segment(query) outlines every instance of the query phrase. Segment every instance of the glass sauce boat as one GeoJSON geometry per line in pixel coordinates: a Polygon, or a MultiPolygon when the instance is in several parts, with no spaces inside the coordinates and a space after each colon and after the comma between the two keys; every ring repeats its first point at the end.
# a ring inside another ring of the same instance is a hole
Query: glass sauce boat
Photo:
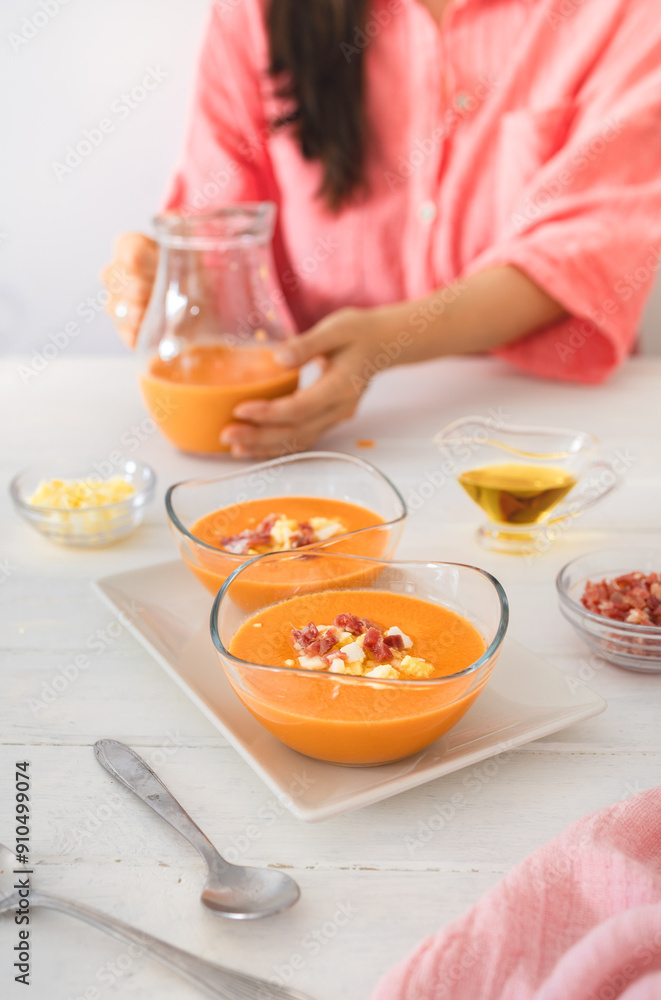
{"type": "Polygon", "coordinates": [[[478,541],[490,551],[519,554],[529,554],[543,552],[573,520],[608,495],[620,484],[622,476],[610,460],[599,456],[599,441],[589,433],[567,429],[507,425],[488,418],[468,417],[451,423],[433,438],[445,460],[443,471],[455,476],[462,487],[487,515],[488,521],[478,529],[478,541]]]}

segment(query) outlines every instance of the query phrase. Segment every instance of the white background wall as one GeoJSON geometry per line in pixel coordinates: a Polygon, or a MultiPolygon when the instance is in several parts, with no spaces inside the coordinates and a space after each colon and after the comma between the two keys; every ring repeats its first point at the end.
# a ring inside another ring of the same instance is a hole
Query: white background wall
{"type": "MultiPolygon", "coordinates": [[[[110,258],[112,239],[121,231],[132,229],[147,231],[179,152],[190,94],[195,60],[209,0],[2,0],[0,7],[0,257],[0,343],[4,352],[37,350],[68,323],[77,322],[81,330],[67,350],[84,353],[124,351],[108,319],[100,309],[98,271],[110,258]],[[110,118],[115,127],[80,165],[58,180],[52,162],[64,160],[67,145],[76,143],[103,118],[110,118]],[[121,96],[140,82],[151,66],[167,76],[135,109],[127,109],[121,96]],[[34,36],[22,43],[15,38],[30,33],[34,36]],[[46,24],[40,24],[46,17],[41,2],[51,14],[46,24]]],[[[646,352],[661,353],[661,289],[659,285],[646,314],[641,345],[646,352]]]]}
{"type": "Polygon", "coordinates": [[[69,350],[88,353],[124,351],[108,318],[100,312],[89,322],[76,312],[90,295],[98,309],[99,269],[110,260],[113,238],[122,230],[149,230],[151,216],[156,211],[180,149],[197,53],[209,0],[42,0],[56,14],[15,52],[10,35],[19,34],[41,9],[39,0],[2,0],[0,7],[0,249],[0,340],[5,351],[39,347],[49,334],[76,320],[82,329],[69,350]],[[58,180],[52,168],[53,161],[63,161],[67,145],[75,143],[105,116],[114,121],[114,129],[73,172],[58,180]],[[110,106],[140,82],[151,66],[168,75],[134,110],[113,111],[110,106]]]}

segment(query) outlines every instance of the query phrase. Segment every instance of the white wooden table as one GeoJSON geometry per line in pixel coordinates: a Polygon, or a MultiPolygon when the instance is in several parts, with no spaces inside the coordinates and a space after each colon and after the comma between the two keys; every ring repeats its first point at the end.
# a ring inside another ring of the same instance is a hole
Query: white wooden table
{"type": "MultiPolygon", "coordinates": [[[[568,558],[612,542],[659,544],[661,360],[635,359],[605,387],[590,388],[534,381],[490,360],[454,360],[386,373],[369,391],[358,417],[327,435],[321,446],[362,454],[395,480],[409,499],[440,465],[430,437],[454,417],[496,411],[517,423],[549,423],[591,430],[612,450],[621,449],[631,467],[621,491],[582,518],[549,552],[533,561],[484,553],[473,540],[479,513],[454,484],[441,486],[409,519],[399,552],[403,556],[477,562],[501,578],[512,604],[511,635],[567,671],[579,675],[610,702],[606,713],[478,768],[466,794],[466,772],[458,772],[368,808],[318,825],[302,824],[280,807],[278,822],[261,829],[242,856],[248,864],[285,866],[302,885],[302,901],[286,914],[249,924],[228,922],[204,910],[199,902],[203,862],[181,839],[99,767],[90,748],[98,737],[115,737],[133,746],[150,761],[222,852],[237,844],[273,795],[132,637],[119,627],[89,586],[93,578],[175,556],[161,497],[170,482],[229,467],[230,460],[204,461],[178,454],[157,434],[146,434],[132,360],[58,357],[25,385],[17,373],[18,359],[3,362],[0,391],[3,406],[0,571],[2,666],[0,709],[0,842],[13,845],[13,773],[16,760],[31,761],[35,884],[93,905],[200,955],[269,977],[278,975],[320,1000],[366,998],[380,974],[425,936],[462,913],[517,862],[583,814],[658,783],[661,774],[660,675],[635,675],[594,659],[560,616],[554,590],[554,575],[568,558]],[[128,454],[136,429],[145,438],[131,454],[149,462],[159,475],[158,497],[140,531],[112,548],[80,552],[53,546],[14,516],[5,485],[19,467],[56,453],[105,459],[116,449],[128,454]],[[435,808],[463,789],[466,803],[444,829],[413,851],[409,845],[435,808]],[[101,652],[43,708],[39,704],[77,653],[86,652],[98,629],[106,635],[101,652]],[[376,440],[372,451],[357,448],[358,438],[376,440]]],[[[62,915],[41,910],[34,915],[31,1000],[107,1000],[199,1000],[203,995],[146,957],[132,956],[122,944],[62,915]]],[[[28,996],[13,980],[11,964],[17,929],[8,917],[0,919],[0,997],[28,996]]]]}

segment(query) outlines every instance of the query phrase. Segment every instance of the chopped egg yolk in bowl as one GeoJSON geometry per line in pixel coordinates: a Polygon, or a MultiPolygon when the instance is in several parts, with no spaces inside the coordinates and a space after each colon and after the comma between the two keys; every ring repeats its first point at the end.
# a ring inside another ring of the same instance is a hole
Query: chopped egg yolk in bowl
{"type": "Polygon", "coordinates": [[[93,547],[110,544],[129,534],[142,521],[147,506],[153,498],[156,481],[153,471],[146,464],[130,459],[121,462],[116,473],[106,477],[97,474],[77,475],[76,470],[94,467],[94,463],[69,462],[62,460],[60,464],[63,474],[49,477],[46,465],[33,466],[17,474],[10,485],[10,493],[16,510],[29,524],[51,540],[62,544],[84,547],[93,547]],[[67,465],[74,475],[67,475],[67,465]]]}

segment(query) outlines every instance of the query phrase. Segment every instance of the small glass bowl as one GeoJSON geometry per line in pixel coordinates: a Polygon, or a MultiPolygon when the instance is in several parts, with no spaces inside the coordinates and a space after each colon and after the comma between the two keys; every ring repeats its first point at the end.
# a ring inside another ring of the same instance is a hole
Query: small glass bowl
{"type": "Polygon", "coordinates": [[[563,567],[556,580],[561,612],[584,641],[597,653],[607,660],[627,669],[646,672],[661,672],[661,627],[647,626],[614,620],[589,611],[580,602],[587,581],[597,582],[603,579],[612,579],[623,574],[639,571],[646,574],[661,571],[661,549],[641,548],[617,548],[597,551],[577,558],[563,567]]]}
{"type": "Polygon", "coordinates": [[[381,523],[333,537],[324,547],[339,551],[387,559],[392,556],[401,536],[407,512],[403,498],[395,486],[375,467],[362,459],[343,453],[318,451],[289,456],[209,479],[194,479],[175,484],[168,489],[165,500],[168,517],[179,552],[186,565],[214,596],[232,572],[253,559],[253,555],[236,554],[215,547],[197,537],[191,531],[201,517],[227,507],[228,534],[235,532],[240,521],[242,506],[248,500],[300,496],[341,500],[368,508],[383,519],[381,523]]]}
{"type": "Polygon", "coordinates": [[[146,464],[133,459],[128,459],[113,468],[111,476],[117,475],[134,486],[135,491],[131,496],[113,503],[100,506],[69,509],[34,505],[27,502],[41,482],[55,479],[71,480],[86,479],[96,484],[110,477],[98,474],[94,461],[51,460],[25,468],[15,476],[10,485],[10,494],[16,510],[29,524],[52,541],[64,545],[78,547],[98,547],[110,544],[124,537],[134,530],[143,520],[146,508],[154,496],[156,480],[153,470],[146,464]]]}
{"type": "Polygon", "coordinates": [[[261,725],[284,743],[307,756],[337,764],[363,766],[392,762],[421,751],[454,726],[474,702],[489,678],[500,653],[508,622],[508,600],[500,583],[488,573],[473,566],[440,562],[386,561],[324,551],[323,547],[311,547],[307,553],[278,553],[257,557],[233,572],[217,595],[211,614],[211,634],[221,666],[236,695],[261,725]],[[339,611],[344,610],[342,595],[347,589],[385,591],[411,596],[446,607],[468,619],[482,635],[487,649],[477,660],[454,674],[432,679],[380,679],[259,663],[260,651],[265,660],[270,652],[269,637],[256,630],[254,663],[238,658],[228,651],[235,633],[251,615],[245,612],[246,603],[258,611],[274,603],[273,579],[305,579],[289,596],[337,590],[339,611]],[[261,604],[244,600],[246,588],[261,594],[261,604]]]}

